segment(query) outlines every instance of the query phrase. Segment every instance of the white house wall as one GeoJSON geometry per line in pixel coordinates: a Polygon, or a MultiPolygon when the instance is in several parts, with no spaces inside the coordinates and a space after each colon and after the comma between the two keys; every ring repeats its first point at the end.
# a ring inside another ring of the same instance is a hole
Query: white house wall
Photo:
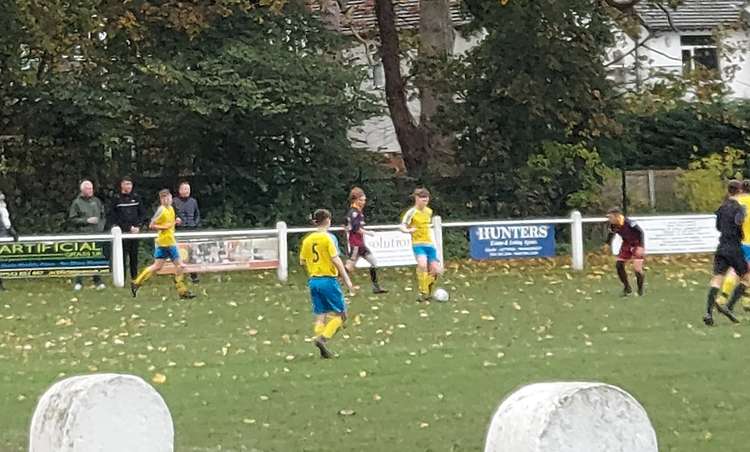
{"type": "Polygon", "coordinates": [[[725,56],[722,60],[722,64],[734,64],[738,65],[738,69],[730,83],[734,98],[750,99],[750,60],[746,51],[750,48],[750,33],[743,31],[735,31],[727,36],[726,41],[727,45],[739,49],[734,54],[725,56]]]}

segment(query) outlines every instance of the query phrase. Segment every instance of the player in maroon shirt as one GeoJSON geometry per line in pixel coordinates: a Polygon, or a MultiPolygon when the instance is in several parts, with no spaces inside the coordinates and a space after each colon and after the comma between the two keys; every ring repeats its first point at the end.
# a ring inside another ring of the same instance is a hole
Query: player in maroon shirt
{"type": "Polygon", "coordinates": [[[645,276],[643,267],[645,254],[643,230],[633,221],[625,217],[621,210],[617,208],[613,208],[608,211],[607,216],[609,223],[609,234],[607,238],[607,243],[609,246],[616,233],[622,238],[622,245],[619,253],[617,257],[616,267],[618,276],[624,287],[623,296],[627,296],[631,294],[632,290],[625,267],[626,262],[632,261],[635,272],[637,284],[637,292],[639,296],[643,296],[644,292],[644,288],[645,276]]]}
{"type": "Polygon", "coordinates": [[[365,229],[365,219],[363,210],[367,201],[365,193],[361,188],[356,187],[351,190],[349,198],[350,206],[346,218],[346,227],[349,250],[349,259],[346,264],[346,268],[348,272],[352,272],[358,259],[362,258],[370,263],[370,275],[373,289],[373,293],[378,294],[387,293],[387,291],[381,288],[378,281],[377,266],[374,256],[365,244],[364,235],[373,233],[365,229]]]}

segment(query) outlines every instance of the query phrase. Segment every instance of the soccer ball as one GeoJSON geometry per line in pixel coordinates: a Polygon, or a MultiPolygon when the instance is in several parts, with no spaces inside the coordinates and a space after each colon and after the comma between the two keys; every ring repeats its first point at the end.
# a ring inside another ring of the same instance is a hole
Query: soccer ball
{"type": "Polygon", "coordinates": [[[445,302],[449,300],[449,294],[446,290],[442,288],[439,288],[434,291],[433,296],[435,300],[441,302],[445,302]]]}

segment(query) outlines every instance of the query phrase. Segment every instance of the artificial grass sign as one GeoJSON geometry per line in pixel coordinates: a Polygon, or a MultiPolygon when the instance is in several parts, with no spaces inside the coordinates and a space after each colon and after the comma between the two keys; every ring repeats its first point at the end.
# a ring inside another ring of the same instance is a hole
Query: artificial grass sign
{"type": "Polygon", "coordinates": [[[10,243],[0,244],[0,278],[56,277],[82,276],[109,273],[108,242],[86,241],[66,241],[62,242],[10,243]]]}

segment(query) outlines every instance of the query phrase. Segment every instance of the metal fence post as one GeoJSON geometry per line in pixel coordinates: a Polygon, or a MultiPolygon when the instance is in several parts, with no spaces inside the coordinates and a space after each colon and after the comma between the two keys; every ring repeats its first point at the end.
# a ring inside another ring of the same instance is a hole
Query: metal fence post
{"type": "Polygon", "coordinates": [[[278,242],[279,264],[277,270],[277,276],[280,281],[285,282],[288,280],[288,248],[287,235],[288,231],[287,224],[281,221],[276,224],[278,242]]]}
{"type": "Polygon", "coordinates": [[[571,244],[572,266],[574,270],[580,271],[584,269],[584,254],[583,231],[583,227],[582,216],[580,212],[575,209],[571,214],[571,244]]]}
{"type": "Polygon", "coordinates": [[[434,231],[433,233],[438,255],[439,260],[444,263],[443,244],[443,237],[442,218],[439,216],[434,216],[433,219],[433,223],[434,231]]]}
{"type": "Polygon", "coordinates": [[[124,287],[125,283],[122,234],[120,227],[116,226],[111,229],[112,239],[111,247],[112,251],[111,257],[111,261],[113,284],[116,287],[120,288],[124,287]]]}

